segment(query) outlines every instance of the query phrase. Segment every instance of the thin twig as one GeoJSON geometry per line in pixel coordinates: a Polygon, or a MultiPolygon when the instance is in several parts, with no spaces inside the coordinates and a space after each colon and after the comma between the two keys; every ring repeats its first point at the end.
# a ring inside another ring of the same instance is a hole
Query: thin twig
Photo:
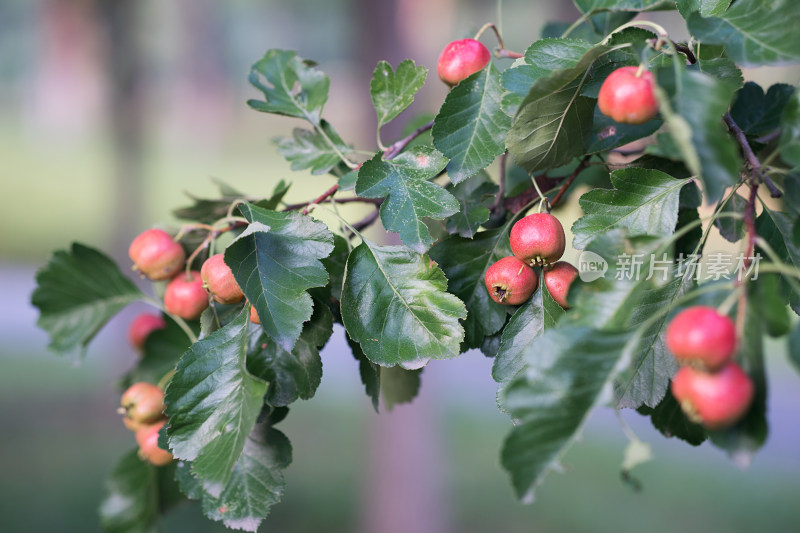
{"type": "Polygon", "coordinates": [[[310,207],[313,205],[319,204],[337,192],[338,188],[338,183],[332,186],[326,191],[321,195],[311,202],[307,204],[307,206],[303,209],[302,214],[307,215],[310,207]]]}
{"type": "Polygon", "coordinates": [[[690,64],[697,64],[697,59],[694,53],[690,47],[684,44],[678,43],[672,41],[677,51],[685,55],[687,59],[690,64]]]}
{"type": "Polygon", "coordinates": [[[751,170],[754,183],[763,182],[770,191],[772,198],[778,198],[782,196],[781,192],[775,185],[770,178],[763,173],[760,161],[752,149],[748,141],[745,133],[737,124],[729,112],[726,112],[723,117],[724,122],[729,130],[734,136],[741,148],[747,164],[751,170]]]}
{"type": "Polygon", "coordinates": [[[506,166],[508,152],[506,151],[500,156],[499,167],[499,189],[494,201],[490,207],[490,210],[493,214],[501,204],[503,199],[505,186],[506,166]]]}
{"type": "Polygon", "coordinates": [[[525,57],[524,54],[504,49],[505,48],[499,48],[494,51],[497,58],[505,58],[516,59],[520,58],[525,57]]]}
{"type": "Polygon", "coordinates": [[[551,208],[555,208],[561,200],[567,190],[572,184],[577,177],[588,165],[591,156],[585,156],[563,184],[551,203],[551,208]]]}
{"type": "Polygon", "coordinates": [[[757,197],[758,183],[750,183],[750,192],[746,208],[744,214],[744,221],[748,237],[747,249],[744,260],[744,267],[749,269],[750,263],[750,258],[753,256],[756,240],[758,236],[755,224],[755,206],[757,197]]]}
{"type": "MultiPolygon", "coordinates": [[[[349,197],[347,198],[330,198],[330,200],[337,204],[358,203],[365,203],[379,205],[382,201],[382,199],[378,199],[357,197],[349,197]]],[[[312,205],[312,202],[299,202],[301,203],[289,204],[284,207],[283,211],[292,211],[312,205]]]]}
{"type": "Polygon", "coordinates": [[[391,145],[384,151],[383,156],[384,160],[392,159],[398,155],[416,138],[433,127],[434,122],[432,119],[431,121],[420,127],[404,138],[397,141],[391,145]]]}
{"type": "Polygon", "coordinates": [[[755,138],[755,142],[762,144],[768,144],[775,140],[777,140],[781,135],[782,130],[779,128],[775,130],[756,139],[755,138]]]}
{"type": "Polygon", "coordinates": [[[374,223],[377,219],[379,215],[379,211],[380,210],[376,209],[359,221],[355,222],[352,226],[355,230],[360,231],[364,229],[374,223]]]}

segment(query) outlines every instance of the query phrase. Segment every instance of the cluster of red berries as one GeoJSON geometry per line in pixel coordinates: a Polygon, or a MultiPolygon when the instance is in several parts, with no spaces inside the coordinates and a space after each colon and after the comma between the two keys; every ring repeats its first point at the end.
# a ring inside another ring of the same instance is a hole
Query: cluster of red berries
{"type": "Polygon", "coordinates": [[[163,466],[170,463],[173,458],[172,454],[158,446],[159,431],[167,423],[167,418],[164,414],[164,392],[155,385],[145,382],[137,382],[130,386],[123,394],[121,398],[121,406],[118,411],[123,415],[123,421],[126,427],[135,433],[136,441],[139,447],[139,454],[141,458],[157,466],[163,466]]]}
{"type": "Polygon", "coordinates": [[[217,254],[210,257],[203,263],[199,272],[194,270],[185,271],[186,256],[183,247],[164,231],[159,229],[150,229],[135,237],[129,248],[129,256],[134,264],[134,269],[153,280],[169,280],[164,295],[164,307],[167,312],[187,320],[196,320],[209,305],[209,294],[218,302],[225,304],[234,304],[243,300],[244,296],[229,267],[225,264],[223,254],[217,254]]]}
{"type": "Polygon", "coordinates": [[[673,395],[689,418],[711,430],[723,429],[737,423],[746,413],[754,396],[754,386],[750,378],[732,358],[737,346],[736,330],[734,324],[727,316],[721,315],[713,307],[695,306],[681,311],[672,320],[666,329],[666,346],[682,366],[673,378],[671,388],[673,395]]]}
{"type": "Polygon", "coordinates": [[[490,296],[495,302],[505,305],[519,305],[528,300],[538,287],[539,279],[534,267],[541,267],[544,283],[553,299],[563,308],[568,308],[567,295],[570,285],[578,275],[577,269],[569,263],[559,260],[565,251],[566,239],[563,227],[557,218],[547,213],[537,213],[526,216],[515,223],[510,232],[510,245],[514,255],[500,259],[487,269],[485,277],[485,284],[490,296]]]}

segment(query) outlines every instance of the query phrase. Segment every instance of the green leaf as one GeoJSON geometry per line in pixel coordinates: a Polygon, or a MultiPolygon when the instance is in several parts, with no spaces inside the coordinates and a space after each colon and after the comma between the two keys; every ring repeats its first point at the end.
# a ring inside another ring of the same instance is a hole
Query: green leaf
{"type": "Polygon", "coordinates": [[[386,408],[391,411],[395,405],[405,403],[410,403],[418,394],[421,382],[420,376],[423,369],[409,370],[397,366],[388,368],[381,368],[380,375],[380,389],[386,408]]]}
{"type": "Polygon", "coordinates": [[[668,392],[657,406],[653,408],[643,405],[636,410],[641,414],[650,417],[653,425],[662,435],[668,438],[674,437],[684,441],[693,446],[698,446],[706,440],[707,436],[703,427],[690,421],[686,416],[672,394],[668,392]]]}
{"type": "Polygon", "coordinates": [[[143,355],[136,366],[126,374],[122,381],[126,388],[136,382],[142,381],[157,384],[165,374],[172,370],[183,353],[193,344],[183,329],[165,314],[166,328],[153,331],[147,338],[144,344],[143,355]]]}
{"type": "Polygon", "coordinates": [[[463,303],[447,291],[447,280],[441,270],[427,257],[400,246],[378,246],[365,240],[350,253],[347,264],[341,304],[342,319],[348,334],[359,344],[370,361],[385,366],[399,365],[407,369],[420,368],[430,359],[443,359],[457,356],[465,333],[458,320],[466,317],[466,310],[463,303]]]}
{"type": "Polygon", "coordinates": [[[294,51],[278,50],[274,49],[268,51],[263,58],[252,66],[249,81],[257,89],[264,93],[264,101],[252,99],[247,102],[250,107],[258,111],[305,119],[316,126],[320,124],[322,109],[328,98],[329,80],[325,74],[312,67],[311,63],[302,59],[294,51]]]}
{"type": "Polygon", "coordinates": [[[756,137],[770,133],[780,127],[781,116],[785,108],[795,91],[791,85],[785,84],[775,84],[770,87],[766,94],[760,86],[753,82],[748,82],[738,91],[730,112],[732,117],[740,128],[749,136],[756,137]]]}
{"type": "Polygon", "coordinates": [[[292,137],[281,138],[277,140],[277,147],[280,154],[291,163],[291,169],[296,171],[309,169],[313,175],[317,175],[327,173],[340,162],[340,154],[347,154],[351,150],[327,121],[322,120],[320,126],[325,135],[316,130],[310,130],[295,128],[292,137]]]}
{"type": "Polygon", "coordinates": [[[590,143],[587,149],[587,153],[595,153],[608,151],[619,147],[652,134],[661,127],[662,123],[660,120],[651,120],[643,124],[636,125],[619,123],[600,112],[599,108],[595,108],[593,119],[592,133],[590,143]]]}
{"type": "Polygon", "coordinates": [[[532,499],[534,490],[549,471],[560,468],[559,462],[580,431],[594,406],[602,402],[603,392],[614,376],[614,370],[620,362],[628,333],[600,331],[582,327],[567,327],[548,330],[537,340],[535,353],[531,350],[525,358],[527,366],[510,384],[504,393],[503,404],[518,422],[504,443],[501,459],[503,466],[511,475],[514,488],[519,498],[532,499]]]}
{"type": "Polygon", "coordinates": [[[540,280],[540,287],[526,303],[519,307],[503,330],[499,350],[492,366],[492,377],[499,383],[508,381],[516,375],[523,366],[523,357],[534,341],[546,331],[554,327],[565,312],[552,298],[544,283],[540,280]]]}
{"type": "Polygon", "coordinates": [[[246,347],[249,318],[249,310],[246,306],[236,319],[193,345],[182,357],[167,387],[165,395],[166,414],[170,417],[168,432],[170,449],[177,459],[192,461],[192,472],[202,481],[204,490],[215,497],[220,495],[228,482],[262,407],[268,384],[248,373],[245,367],[246,347]]]}
{"type": "Polygon", "coordinates": [[[379,128],[391,121],[413,103],[415,95],[424,84],[429,70],[423,66],[416,66],[413,60],[407,59],[399,64],[395,73],[389,63],[385,61],[379,61],[374,71],[370,86],[370,93],[377,115],[379,128]]]}
{"type": "Polygon", "coordinates": [[[800,92],[796,92],[788,101],[781,118],[781,134],[779,144],[781,158],[788,163],[796,167],[800,167],[800,92]]]}
{"type": "Polygon", "coordinates": [[[214,496],[204,491],[201,485],[192,476],[193,465],[187,462],[179,462],[176,474],[176,478],[185,494],[191,499],[202,499],[203,512],[210,519],[221,522],[229,528],[255,532],[262,521],[268,514],[272,506],[280,501],[285,489],[285,480],[282,471],[292,462],[292,450],[290,442],[282,432],[272,428],[267,424],[257,424],[247,438],[241,455],[235,465],[230,479],[218,496],[214,496]]]}
{"type": "Polygon", "coordinates": [[[680,196],[678,216],[678,221],[676,225],[676,231],[686,227],[688,224],[696,224],[694,228],[685,233],[675,241],[674,252],[675,257],[682,259],[694,253],[702,237],[702,226],[697,224],[700,220],[698,209],[702,202],[701,194],[695,182],[691,182],[682,188],[680,196]]]}
{"type": "Polygon", "coordinates": [[[793,237],[793,232],[794,226],[792,217],[786,213],[765,208],[756,220],[756,226],[757,234],[766,240],[778,255],[786,262],[795,267],[800,267],[800,247],[793,237]]]}
{"type": "Polygon", "coordinates": [[[766,332],[773,337],[781,337],[789,333],[791,329],[791,323],[786,304],[786,295],[782,293],[782,289],[779,275],[771,274],[759,276],[758,282],[751,280],[752,283],[757,283],[762,303],[763,314],[761,316],[766,332]]]}
{"type": "Polygon", "coordinates": [[[677,220],[680,190],[690,180],[679,180],[660,171],[635,168],[627,168],[614,171],[610,175],[614,190],[595,189],[583,195],[578,202],[586,215],[576,221],[572,228],[574,236],[573,246],[582,250],[594,236],[604,233],[612,228],[626,228],[630,235],[641,235],[666,236],[674,231],[677,220]]]}
{"type": "Polygon", "coordinates": [[[123,456],[114,468],[107,482],[107,494],[100,507],[100,521],[104,530],[110,533],[157,533],[160,529],[158,524],[159,518],[159,498],[157,469],[147,462],[140,459],[136,450],[132,450],[123,456]]]}
{"type": "MultiPolygon", "coordinates": [[[[199,198],[187,193],[188,197],[194,201],[193,205],[177,209],[173,211],[174,216],[180,219],[194,221],[211,224],[226,216],[231,204],[235,201],[245,198],[247,196],[216,179],[212,179],[218,186],[220,190],[220,198],[208,199],[199,198]]],[[[266,209],[274,209],[279,205],[291,185],[281,180],[275,187],[271,196],[255,202],[255,204],[266,209]]]]}
{"type": "Polygon", "coordinates": [[[788,344],[787,353],[789,361],[800,374],[800,324],[797,324],[792,331],[788,339],[788,344]]]}
{"type": "Polygon", "coordinates": [[[473,238],[482,224],[488,220],[491,213],[489,209],[493,202],[499,189],[486,172],[482,171],[475,176],[456,185],[451,185],[446,188],[458,201],[461,207],[459,212],[449,217],[446,222],[446,228],[449,233],[456,233],[465,238],[473,238]]]}
{"type": "MultiPolygon", "coordinates": [[[[616,408],[637,408],[643,405],[654,407],[660,403],[667,392],[670,380],[678,368],[676,360],[666,348],[664,338],[669,316],[665,314],[660,318],[649,325],[642,333],[632,354],[631,364],[616,377],[614,385],[616,408]]],[[[640,289],[637,299],[631,303],[635,313],[629,324],[632,330],[658,313],[673,306],[675,300],[689,291],[694,285],[691,275],[686,274],[681,277],[677,277],[660,287],[640,289]]]]}
{"type": "Polygon", "coordinates": [[[305,325],[301,335],[291,352],[285,350],[263,334],[251,335],[248,349],[247,368],[251,374],[263,380],[269,384],[265,401],[272,406],[287,406],[300,398],[306,400],[313,397],[321,381],[323,371],[320,351],[333,333],[333,318],[328,308],[320,305],[315,305],[314,312],[311,318],[305,325]]]}
{"type": "Polygon", "coordinates": [[[506,322],[507,309],[490,298],[484,283],[485,272],[496,261],[511,254],[508,235],[510,222],[502,228],[478,232],[473,239],[467,239],[457,236],[451,236],[439,242],[431,249],[430,256],[444,271],[449,281],[449,291],[464,302],[468,311],[467,317],[463,324],[466,336],[465,343],[468,348],[479,348],[485,336],[492,335],[500,330],[506,322]]]}
{"type": "Polygon", "coordinates": [[[583,13],[602,11],[606,10],[617,11],[642,11],[669,8],[674,9],[674,1],[656,0],[573,0],[577,8],[583,13]]]}
{"type": "Polygon", "coordinates": [[[794,0],[738,0],[722,14],[718,9],[705,11],[718,16],[704,18],[705,13],[693,13],[687,20],[690,32],[698,40],[704,43],[724,45],[726,53],[735,63],[745,66],[781,65],[800,61],[800,36],[788,21],[800,20],[800,4],[794,0]]]}
{"type": "Polygon", "coordinates": [[[291,351],[302,330],[302,324],[310,318],[312,313],[312,300],[306,291],[313,287],[321,287],[328,284],[329,276],[320,260],[325,258],[334,250],[333,237],[324,224],[300,213],[279,212],[262,209],[250,204],[243,204],[238,208],[251,225],[225,250],[225,262],[230,266],[236,280],[250,303],[256,307],[265,333],[287,351],[291,351]]]}
{"type": "Polygon", "coordinates": [[[673,139],[676,143],[688,168],[703,179],[706,198],[709,203],[717,202],[725,189],[737,181],[742,162],[736,145],[724,127],[720,117],[727,111],[735,89],[734,85],[716,79],[701,72],[680,69],[677,80],[672,67],[657,70],[658,86],[656,91],[660,104],[661,111],[673,139]]]}
{"type": "Polygon", "coordinates": [[[331,297],[337,301],[340,301],[346,263],[350,251],[347,240],[338,234],[333,234],[334,240],[334,249],[328,257],[322,260],[323,265],[329,274],[330,280],[331,297]]]}
{"type": "Polygon", "coordinates": [[[377,414],[379,410],[379,402],[381,390],[381,381],[382,367],[369,361],[358,343],[355,342],[346,335],[346,339],[350,347],[354,357],[359,362],[359,373],[367,395],[370,399],[373,407],[377,414]]]}
{"type": "Polygon", "coordinates": [[[427,217],[443,219],[459,211],[458,201],[452,195],[439,185],[430,181],[443,170],[447,162],[444,156],[432,148],[419,146],[408,150],[391,160],[382,160],[380,154],[365,162],[360,169],[356,186],[356,195],[365,198],[388,198],[382,204],[380,210],[381,221],[387,230],[399,233],[403,243],[420,253],[424,253],[434,242],[422,218],[427,217]]]}
{"type": "Polygon", "coordinates": [[[588,146],[594,110],[594,100],[580,95],[589,68],[597,59],[610,51],[611,47],[598,45],[592,46],[587,43],[571,40],[551,40],[546,50],[553,56],[551,61],[546,61],[547,56],[544,47],[533,51],[530,61],[540,68],[557,67],[548,74],[537,78],[520,104],[505,143],[517,163],[531,173],[541,170],[546,170],[566,164],[572,159],[585,153],[588,146]],[[581,58],[574,61],[582,50],[581,58]]]}
{"type": "Polygon", "coordinates": [[[705,59],[700,56],[696,65],[688,67],[690,69],[696,69],[712,77],[729,84],[738,89],[744,85],[744,78],[741,70],[733,61],[726,57],[720,57],[705,59]]]}
{"type": "Polygon", "coordinates": [[[733,0],[676,0],[678,10],[684,18],[688,18],[693,12],[699,11],[705,17],[722,15],[728,8],[733,0]]]}
{"type": "MultiPolygon", "coordinates": [[[[718,229],[722,237],[730,242],[735,243],[742,239],[745,231],[744,222],[741,218],[726,217],[715,219],[714,224],[718,229]]],[[[735,193],[726,204],[721,208],[720,213],[730,214],[737,213],[743,213],[747,205],[747,200],[735,193]]]]}
{"type": "Polygon", "coordinates": [[[58,353],[71,356],[75,362],[83,357],[87,346],[106,322],[131,302],[145,297],[132,281],[125,277],[114,262],[100,251],[74,242],[70,251],[56,251],[48,263],[36,273],[37,287],[32,294],[32,304],[41,311],[37,324],[50,335],[49,348],[58,353]]]}
{"type": "Polygon", "coordinates": [[[465,79],[449,92],[435,119],[432,131],[434,146],[450,159],[447,168],[448,175],[453,183],[457,184],[465,180],[490,164],[494,159],[505,151],[505,139],[512,120],[501,108],[500,102],[503,91],[500,81],[500,73],[491,61],[487,67],[465,79]]]}

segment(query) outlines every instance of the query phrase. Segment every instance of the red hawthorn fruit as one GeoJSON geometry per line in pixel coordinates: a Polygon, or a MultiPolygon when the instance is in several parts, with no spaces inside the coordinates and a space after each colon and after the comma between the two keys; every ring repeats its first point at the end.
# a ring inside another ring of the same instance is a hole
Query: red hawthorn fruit
{"type": "Polygon", "coordinates": [[[442,51],[437,62],[437,72],[440,79],[449,86],[454,86],[474,73],[484,68],[490,61],[491,55],[487,47],[477,40],[468,38],[450,42],[442,51]]]}
{"type": "Polygon", "coordinates": [[[137,382],[130,386],[122,395],[120,413],[125,415],[126,425],[129,429],[135,430],[141,424],[148,424],[157,421],[162,415],[165,408],[164,403],[164,394],[162,390],[155,385],[145,382],[137,382]]]}
{"type": "Polygon", "coordinates": [[[187,320],[196,320],[209,305],[209,301],[208,294],[203,287],[203,281],[198,271],[192,271],[188,273],[183,272],[178,275],[168,283],[164,296],[164,305],[167,312],[178,316],[187,320]]]}
{"type": "Polygon", "coordinates": [[[128,338],[131,345],[137,349],[141,350],[147,337],[155,330],[163,329],[166,327],[166,323],[162,316],[150,313],[141,313],[134,318],[129,327],[128,332],[128,338]]]}
{"type": "Polygon", "coordinates": [[[579,274],[578,270],[571,264],[563,261],[558,261],[549,268],[545,269],[542,274],[544,283],[553,299],[564,309],[569,308],[567,301],[567,297],[570,285],[577,278],[579,274]]]}
{"type": "Polygon", "coordinates": [[[255,306],[251,306],[250,311],[250,321],[255,324],[261,324],[260,318],[257,313],[255,306]]]}
{"type": "Polygon", "coordinates": [[[231,270],[224,261],[224,254],[220,253],[209,257],[203,264],[201,268],[201,277],[205,287],[216,301],[223,304],[234,304],[239,302],[244,299],[244,295],[236,281],[231,270]]]}
{"type": "Polygon", "coordinates": [[[171,278],[182,269],[186,258],[183,248],[179,243],[175,242],[169,234],[159,229],[149,229],[137,236],[132,242],[129,248],[129,256],[134,264],[134,268],[152,280],[162,280],[171,278]]]}
{"type": "Polygon", "coordinates": [[[754,386],[750,378],[736,363],[730,362],[714,373],[708,373],[684,365],[673,377],[671,388],[672,394],[680,404],[682,409],[692,421],[703,424],[709,430],[719,430],[733,425],[745,415],[752,401],[754,393],[754,386]]]}
{"type": "Polygon", "coordinates": [[[736,351],[737,341],[735,325],[727,316],[720,315],[715,308],[704,306],[694,306],[679,312],[670,322],[666,330],[666,346],[680,363],[709,371],[714,371],[725,365],[736,351]]]}
{"type": "Polygon", "coordinates": [[[532,268],[514,256],[500,259],[488,268],[485,277],[485,285],[493,301],[504,305],[520,305],[529,299],[538,286],[538,276],[532,268]]]}
{"type": "Polygon", "coordinates": [[[657,114],[659,107],[654,91],[654,80],[651,72],[644,70],[639,74],[639,67],[633,66],[626,66],[613,71],[604,81],[598,94],[598,107],[603,114],[612,118],[617,122],[631,124],[641,124],[649,121],[657,114]]]}
{"type": "Polygon", "coordinates": [[[532,266],[543,266],[555,262],[563,255],[566,245],[566,239],[563,227],[557,218],[547,213],[536,213],[527,216],[516,222],[510,232],[510,243],[512,251],[516,257],[532,266]]]}
{"type": "Polygon", "coordinates": [[[150,425],[144,425],[136,431],[136,441],[139,446],[139,456],[143,459],[148,461],[155,466],[163,466],[168,464],[173,460],[173,456],[170,452],[159,447],[158,444],[159,431],[165,424],[167,420],[162,420],[150,425]]]}

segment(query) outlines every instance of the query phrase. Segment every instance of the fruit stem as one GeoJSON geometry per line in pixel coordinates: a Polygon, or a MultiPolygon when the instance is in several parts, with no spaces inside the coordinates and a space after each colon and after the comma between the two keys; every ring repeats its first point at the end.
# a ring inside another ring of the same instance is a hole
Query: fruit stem
{"type": "Polygon", "coordinates": [[[640,63],[636,73],[635,76],[636,78],[640,78],[642,75],[645,69],[645,65],[644,63],[640,63]]]}
{"type": "Polygon", "coordinates": [[[536,177],[531,177],[534,186],[538,194],[540,199],[537,213],[541,213],[543,205],[545,205],[548,212],[550,211],[549,201],[546,197],[542,192],[535,178],[536,177]]]}
{"type": "Polygon", "coordinates": [[[176,368],[174,368],[168,372],[163,376],[162,377],[157,384],[157,385],[162,391],[165,390],[167,384],[175,374],[176,372],[176,368]]]}
{"type": "Polygon", "coordinates": [[[727,316],[743,290],[744,285],[740,283],[725,299],[717,308],[717,313],[723,316],[727,316]]]}
{"type": "Polygon", "coordinates": [[[197,337],[188,325],[182,318],[167,311],[164,307],[161,302],[153,298],[145,297],[142,301],[158,309],[173,319],[184,332],[192,343],[193,344],[197,342],[197,337]]]}
{"type": "Polygon", "coordinates": [[[179,242],[183,237],[187,233],[191,231],[197,231],[202,230],[209,231],[213,230],[213,227],[206,224],[197,223],[193,224],[185,224],[181,226],[178,232],[173,239],[175,242],[179,242]]]}
{"type": "Polygon", "coordinates": [[[594,10],[589,10],[574,22],[562,33],[561,37],[562,39],[567,37],[578,27],[589,19],[589,17],[595,14],[594,10]]]}
{"type": "Polygon", "coordinates": [[[503,43],[499,33],[495,25],[491,22],[487,22],[482,26],[474,36],[474,40],[479,40],[481,36],[487,29],[492,28],[497,36],[498,40],[500,44],[501,48],[503,48],[503,43]]]}

